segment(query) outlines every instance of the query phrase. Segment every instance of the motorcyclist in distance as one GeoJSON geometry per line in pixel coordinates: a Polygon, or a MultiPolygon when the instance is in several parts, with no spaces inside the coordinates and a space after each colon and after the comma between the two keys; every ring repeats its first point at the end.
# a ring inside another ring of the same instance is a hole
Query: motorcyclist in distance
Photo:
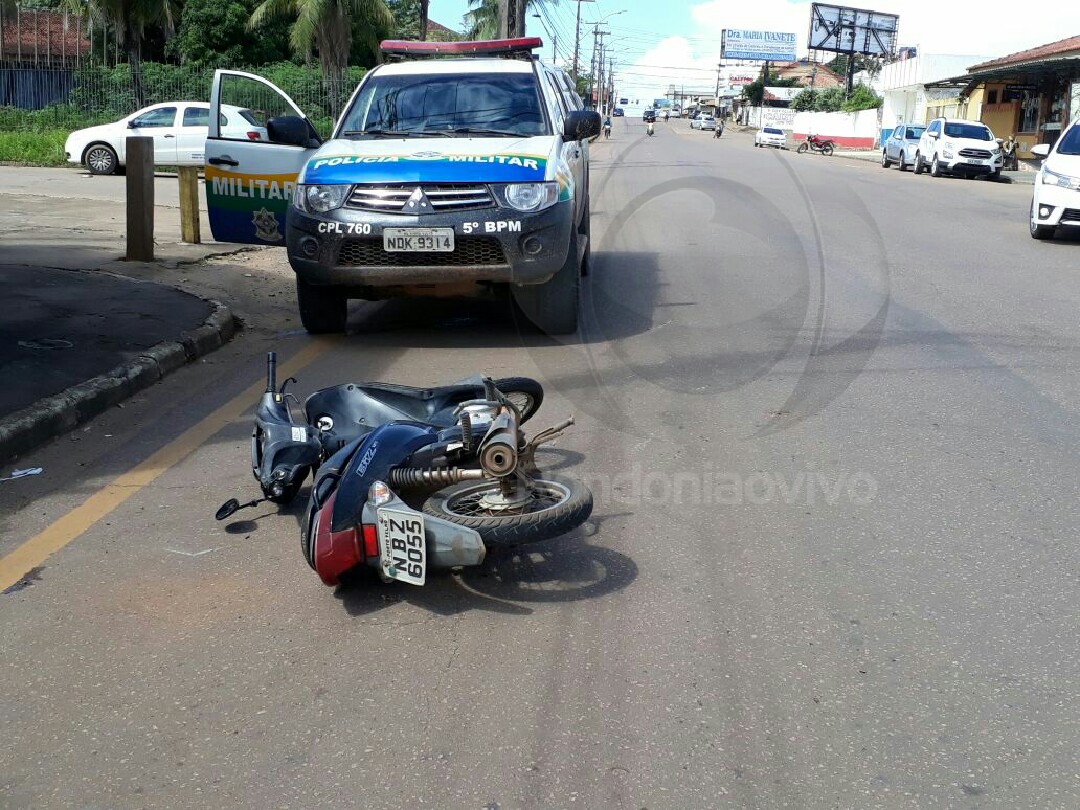
{"type": "Polygon", "coordinates": [[[606,116],[603,122],[603,127],[606,137],[609,137],[611,133],[612,124],[610,116],[606,116]]]}

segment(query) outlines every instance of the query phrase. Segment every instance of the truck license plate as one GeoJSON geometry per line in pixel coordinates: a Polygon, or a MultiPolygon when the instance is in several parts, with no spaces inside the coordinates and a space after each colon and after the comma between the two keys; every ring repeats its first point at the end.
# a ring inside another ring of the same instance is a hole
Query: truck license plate
{"type": "Polygon", "coordinates": [[[454,232],[452,228],[383,228],[384,250],[388,252],[452,252],[454,248],[454,232]]]}

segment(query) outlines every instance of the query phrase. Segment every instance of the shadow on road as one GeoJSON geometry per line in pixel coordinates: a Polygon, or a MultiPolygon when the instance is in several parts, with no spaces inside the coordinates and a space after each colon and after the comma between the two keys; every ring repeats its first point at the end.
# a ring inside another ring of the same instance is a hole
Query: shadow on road
{"type": "Polygon", "coordinates": [[[422,588],[382,583],[371,569],[357,570],[344,579],[334,593],[350,615],[359,616],[375,612],[390,604],[406,600],[435,614],[448,616],[471,610],[484,610],[515,615],[529,615],[534,611],[520,603],[566,603],[599,598],[624,589],[637,578],[638,567],[630,557],[614,550],[588,544],[584,538],[595,532],[603,517],[595,517],[580,530],[552,541],[510,549],[491,549],[483,565],[456,573],[435,572],[422,588]]]}

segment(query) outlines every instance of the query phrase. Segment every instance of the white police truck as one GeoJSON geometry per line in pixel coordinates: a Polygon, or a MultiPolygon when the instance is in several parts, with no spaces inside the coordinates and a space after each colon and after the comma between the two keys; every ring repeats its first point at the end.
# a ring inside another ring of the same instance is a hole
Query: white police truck
{"type": "Polygon", "coordinates": [[[589,139],[600,133],[600,115],[586,110],[567,75],[534,59],[539,38],[482,42],[383,42],[387,62],[370,70],[356,88],[325,143],[301,109],[274,85],[255,75],[219,69],[212,88],[209,136],[206,142],[206,193],[212,233],[217,241],[284,246],[295,274],[300,319],[312,334],[344,330],[348,298],[379,299],[398,296],[481,294],[507,284],[518,306],[535,325],[549,334],[571,333],[577,329],[580,281],[589,260],[589,139]],[[267,140],[248,140],[220,129],[216,108],[239,101],[265,118],[267,140]]]}

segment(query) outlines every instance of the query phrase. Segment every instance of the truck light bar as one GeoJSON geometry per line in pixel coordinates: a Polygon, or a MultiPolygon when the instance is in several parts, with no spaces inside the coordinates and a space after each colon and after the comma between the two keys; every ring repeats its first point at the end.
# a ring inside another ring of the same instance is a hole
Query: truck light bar
{"type": "Polygon", "coordinates": [[[527,53],[543,46],[542,38],[537,37],[510,39],[455,42],[413,41],[397,40],[385,40],[380,43],[380,49],[384,54],[402,56],[432,56],[445,54],[466,55],[501,55],[527,53]]]}

